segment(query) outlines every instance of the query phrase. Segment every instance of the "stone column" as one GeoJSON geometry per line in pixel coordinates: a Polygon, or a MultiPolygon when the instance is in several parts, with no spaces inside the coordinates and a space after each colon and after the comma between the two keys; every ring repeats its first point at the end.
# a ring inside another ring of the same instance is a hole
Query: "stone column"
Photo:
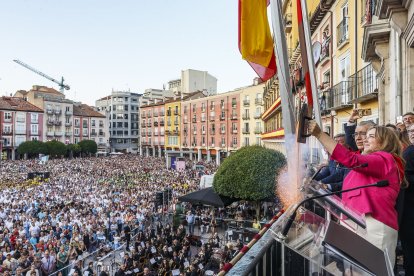
{"type": "Polygon", "coordinates": [[[189,156],[190,160],[193,160],[193,152],[190,148],[189,156]]]}
{"type": "Polygon", "coordinates": [[[229,151],[227,151],[227,157],[229,157],[231,152],[229,151]]]}
{"type": "Polygon", "coordinates": [[[146,155],[148,158],[149,154],[149,147],[146,147],[146,155]]]}
{"type": "Polygon", "coordinates": [[[158,150],[158,157],[162,157],[161,147],[159,145],[158,150]]]}
{"type": "Polygon", "coordinates": [[[15,160],[15,150],[13,147],[11,152],[12,154],[11,158],[12,156],[12,160],[15,160]]]}
{"type": "Polygon", "coordinates": [[[153,149],[153,157],[156,157],[156,147],[155,146],[151,149],[153,149]]]}
{"type": "Polygon", "coordinates": [[[202,154],[201,149],[198,149],[198,155],[197,160],[200,161],[202,160],[202,154]]]}
{"type": "Polygon", "coordinates": [[[210,150],[207,150],[207,162],[210,162],[211,160],[211,155],[210,150]]]}
{"type": "Polygon", "coordinates": [[[216,165],[219,166],[220,164],[220,150],[216,150],[216,165]]]}
{"type": "Polygon", "coordinates": [[[140,146],[140,156],[143,156],[143,148],[144,147],[140,146]]]}

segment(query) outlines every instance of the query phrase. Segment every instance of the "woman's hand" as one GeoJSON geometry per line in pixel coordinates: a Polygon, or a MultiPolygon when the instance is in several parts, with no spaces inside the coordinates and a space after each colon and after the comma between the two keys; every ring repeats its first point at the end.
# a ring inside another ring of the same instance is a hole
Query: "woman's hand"
{"type": "Polygon", "coordinates": [[[309,120],[308,123],[308,133],[316,137],[317,139],[321,135],[322,131],[320,127],[316,122],[315,120],[309,120]]]}
{"type": "Polygon", "coordinates": [[[351,123],[355,123],[358,119],[362,118],[359,114],[359,113],[358,109],[354,109],[352,112],[348,121],[351,123]]]}

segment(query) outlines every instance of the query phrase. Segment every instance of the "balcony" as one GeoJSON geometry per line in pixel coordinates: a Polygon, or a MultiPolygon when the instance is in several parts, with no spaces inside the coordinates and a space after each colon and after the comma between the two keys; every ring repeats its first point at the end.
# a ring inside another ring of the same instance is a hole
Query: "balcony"
{"type": "Polygon", "coordinates": [[[223,142],[221,145],[221,148],[225,148],[226,146],[225,142],[224,144],[223,142]]]}
{"type": "Polygon", "coordinates": [[[13,134],[14,133],[10,130],[4,130],[3,129],[2,134],[8,136],[13,134]]]}
{"type": "Polygon", "coordinates": [[[196,143],[192,143],[191,146],[193,147],[197,147],[197,144],[196,143]]]}
{"type": "Polygon", "coordinates": [[[215,147],[215,145],[216,144],[212,143],[211,142],[210,147],[215,147]]]}
{"type": "Polygon", "coordinates": [[[249,120],[250,119],[250,115],[248,114],[243,114],[242,117],[243,120],[249,120]]]}
{"type": "Polygon", "coordinates": [[[55,115],[60,115],[62,112],[62,110],[60,109],[55,109],[54,112],[55,115]]]}
{"type": "Polygon", "coordinates": [[[148,131],[147,134],[148,137],[151,137],[152,136],[152,132],[150,131],[148,131]]]}
{"type": "Polygon", "coordinates": [[[158,132],[154,132],[154,136],[158,136],[160,134],[158,132]]]}
{"type": "Polygon", "coordinates": [[[153,115],[149,112],[148,111],[147,118],[151,118],[152,116],[153,115]]]}
{"type": "Polygon", "coordinates": [[[174,125],[177,125],[175,126],[179,125],[179,122],[178,121],[174,121],[174,125]]]}
{"type": "Polygon", "coordinates": [[[25,122],[25,117],[17,117],[16,120],[18,122],[25,122]]]}
{"type": "Polygon", "coordinates": [[[225,120],[225,116],[223,115],[220,116],[220,121],[224,121],[225,120]]]}
{"type": "Polygon", "coordinates": [[[179,131],[175,130],[173,130],[172,133],[172,135],[179,136],[179,131]]]}
{"type": "Polygon", "coordinates": [[[145,112],[142,112],[141,114],[141,118],[146,118],[146,116],[145,112]]]}
{"type": "Polygon", "coordinates": [[[75,122],[74,126],[77,128],[81,127],[80,126],[80,124],[75,122]]]}
{"type": "Polygon", "coordinates": [[[65,136],[72,136],[72,132],[65,132],[65,136]]]}
{"type": "Polygon", "coordinates": [[[192,118],[192,122],[195,123],[197,122],[197,119],[196,118],[192,118]]]}
{"type": "Polygon", "coordinates": [[[73,114],[73,112],[71,111],[65,111],[65,115],[68,116],[72,116],[73,114]]]}
{"type": "Polygon", "coordinates": [[[248,128],[243,128],[242,130],[243,134],[250,134],[250,129],[248,128]]]}
{"type": "Polygon", "coordinates": [[[262,128],[258,127],[256,127],[254,131],[255,134],[262,134],[262,128]]]}
{"type": "Polygon", "coordinates": [[[225,129],[221,129],[220,132],[220,134],[225,134],[225,129]]]}
{"type": "Polygon", "coordinates": [[[237,120],[238,119],[237,114],[238,113],[232,113],[231,116],[231,120],[237,120]]]}
{"type": "Polygon", "coordinates": [[[57,120],[53,123],[57,126],[61,126],[62,125],[62,121],[59,121],[57,120]]]}
{"type": "Polygon", "coordinates": [[[235,134],[237,134],[238,130],[236,129],[232,129],[232,133],[235,134]]]}
{"type": "Polygon", "coordinates": [[[254,119],[261,119],[261,114],[256,113],[254,117],[254,119]]]}
{"type": "Polygon", "coordinates": [[[160,131],[160,136],[164,136],[165,135],[164,131],[160,131]]]}
{"type": "Polygon", "coordinates": [[[194,129],[193,134],[196,135],[197,133],[196,129],[195,131],[194,129]]]}
{"type": "Polygon", "coordinates": [[[179,114],[178,110],[174,110],[174,115],[179,115],[179,114]]]}
{"type": "Polygon", "coordinates": [[[202,116],[201,118],[201,122],[205,122],[206,120],[205,116],[202,116]]]}
{"type": "Polygon", "coordinates": [[[96,137],[97,135],[97,133],[95,132],[91,132],[91,134],[89,134],[93,137],[96,137]]]}
{"type": "Polygon", "coordinates": [[[151,122],[147,122],[147,127],[151,127],[152,125],[152,123],[151,122]]]}
{"type": "Polygon", "coordinates": [[[63,136],[63,132],[59,131],[55,131],[54,134],[54,136],[58,136],[59,137],[63,136]]]}
{"type": "Polygon", "coordinates": [[[329,37],[322,41],[322,45],[321,52],[319,60],[319,65],[324,65],[327,60],[328,62],[330,55],[330,37],[329,37]]]}
{"type": "Polygon", "coordinates": [[[262,107],[263,103],[263,99],[261,98],[256,98],[255,101],[255,105],[261,105],[262,107]]]}
{"type": "Polygon", "coordinates": [[[349,42],[349,32],[348,30],[349,26],[348,22],[348,18],[343,18],[342,20],[337,27],[337,47],[340,48],[349,42]]]}
{"type": "Polygon", "coordinates": [[[162,110],[159,114],[159,116],[164,116],[165,114],[164,110],[163,112],[162,110]]]}
{"type": "Polygon", "coordinates": [[[47,131],[46,135],[49,137],[53,137],[54,136],[54,132],[52,131],[47,131]]]}
{"type": "Polygon", "coordinates": [[[165,135],[167,135],[167,136],[171,134],[171,131],[169,130],[165,130],[165,135]]]}
{"type": "Polygon", "coordinates": [[[378,97],[378,81],[376,77],[371,64],[369,64],[353,75],[348,78],[350,81],[350,85],[349,89],[351,94],[351,102],[356,103],[367,101],[378,97]]]}
{"type": "Polygon", "coordinates": [[[167,126],[171,126],[171,122],[169,121],[167,121],[167,126]]]}
{"type": "Polygon", "coordinates": [[[18,135],[22,135],[26,134],[26,130],[24,129],[15,129],[15,134],[18,135]]]}
{"type": "Polygon", "coordinates": [[[210,133],[211,135],[215,135],[215,129],[210,129],[210,133]]]}
{"type": "Polygon", "coordinates": [[[141,137],[145,137],[146,136],[146,132],[144,131],[141,132],[141,137]]]}
{"type": "Polygon", "coordinates": [[[156,127],[159,125],[158,122],[154,121],[156,122],[153,123],[155,128],[156,127]]]}
{"type": "Polygon", "coordinates": [[[361,56],[364,61],[377,60],[383,58],[379,56],[376,45],[378,43],[384,43],[389,41],[390,35],[391,30],[390,23],[386,18],[382,20],[376,20],[371,23],[365,26],[364,31],[363,39],[362,52],[361,56]]]}
{"type": "MultiPolygon", "coordinates": [[[[352,107],[351,98],[350,82],[348,81],[343,81],[332,87],[327,95],[328,96],[325,100],[325,110],[331,109],[332,110],[338,110],[340,109],[352,107]]],[[[322,106],[321,105],[321,110],[323,110],[322,106]]]]}
{"type": "Polygon", "coordinates": [[[187,147],[188,145],[185,141],[182,145],[183,147],[187,147]]]}
{"type": "Polygon", "coordinates": [[[47,114],[53,114],[53,109],[48,109],[46,110],[47,114]]]}
{"type": "Polygon", "coordinates": [[[153,115],[154,117],[158,117],[158,112],[154,112],[153,115]]]}
{"type": "Polygon", "coordinates": [[[237,148],[237,143],[232,143],[231,146],[233,148],[237,148]]]}
{"type": "Polygon", "coordinates": [[[72,126],[72,122],[65,122],[65,126],[67,127],[71,127],[72,126]]]}
{"type": "Polygon", "coordinates": [[[141,127],[144,128],[146,127],[146,123],[144,121],[142,124],[141,122],[141,127]]]}
{"type": "Polygon", "coordinates": [[[165,125],[164,121],[160,121],[159,124],[160,126],[164,126],[165,125]]]}
{"type": "Polygon", "coordinates": [[[201,131],[202,135],[203,135],[207,132],[204,130],[201,131]]]}
{"type": "Polygon", "coordinates": [[[54,121],[50,120],[48,120],[47,123],[47,125],[51,126],[54,125],[54,121]]]}
{"type": "Polygon", "coordinates": [[[104,132],[100,132],[97,134],[101,137],[105,137],[105,133],[104,132]]]}
{"type": "Polygon", "coordinates": [[[291,13],[287,13],[284,17],[285,31],[286,33],[290,33],[292,29],[292,15],[291,13]]]}
{"type": "Polygon", "coordinates": [[[250,106],[250,100],[243,100],[243,106],[250,106]]]}
{"type": "Polygon", "coordinates": [[[104,124],[103,123],[99,123],[99,127],[102,127],[100,128],[104,127],[104,124]]]}
{"type": "Polygon", "coordinates": [[[171,116],[171,110],[167,110],[167,116],[171,116]]]}
{"type": "Polygon", "coordinates": [[[210,118],[210,121],[215,121],[215,116],[210,116],[209,120],[210,118]]]}

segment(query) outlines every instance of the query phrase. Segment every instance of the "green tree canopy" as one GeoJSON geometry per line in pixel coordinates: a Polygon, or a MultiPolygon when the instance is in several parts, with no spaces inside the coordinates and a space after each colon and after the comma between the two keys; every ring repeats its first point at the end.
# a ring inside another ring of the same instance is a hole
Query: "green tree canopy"
{"type": "Polygon", "coordinates": [[[261,146],[248,146],[240,149],[226,158],[214,176],[213,187],[218,194],[235,198],[252,201],[259,201],[275,195],[276,181],[279,170],[286,165],[286,158],[281,152],[265,148],[261,146]]]}
{"type": "Polygon", "coordinates": [[[95,141],[91,140],[83,140],[78,143],[79,147],[80,145],[81,151],[82,153],[87,154],[95,154],[97,151],[97,145],[95,141]]]}
{"type": "Polygon", "coordinates": [[[53,140],[52,141],[48,141],[44,144],[46,144],[47,152],[48,153],[50,157],[60,157],[66,154],[67,151],[66,146],[65,144],[59,141],[53,140]]]}
{"type": "Polygon", "coordinates": [[[67,147],[67,155],[70,157],[78,155],[81,151],[81,146],[78,144],[68,144],[67,147]]]}
{"type": "Polygon", "coordinates": [[[17,150],[19,154],[23,154],[21,155],[27,154],[29,158],[36,157],[41,153],[43,154],[47,154],[47,148],[45,144],[46,143],[41,142],[41,141],[34,140],[32,141],[26,141],[20,144],[17,150]]]}

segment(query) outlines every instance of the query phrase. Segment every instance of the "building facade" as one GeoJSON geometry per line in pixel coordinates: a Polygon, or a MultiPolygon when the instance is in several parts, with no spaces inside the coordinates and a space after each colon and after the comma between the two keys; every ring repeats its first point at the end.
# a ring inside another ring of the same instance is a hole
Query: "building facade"
{"type": "Polygon", "coordinates": [[[414,3],[411,1],[404,1],[400,0],[392,1],[372,1],[364,0],[362,3],[364,8],[360,10],[361,18],[364,28],[362,39],[363,42],[361,54],[365,62],[371,62],[375,77],[378,79],[379,111],[379,123],[383,124],[390,123],[395,123],[401,120],[401,117],[404,113],[413,111],[414,101],[414,23],[414,3]]]}
{"type": "Polygon", "coordinates": [[[56,140],[68,144],[74,143],[73,128],[73,101],[65,98],[65,95],[52,88],[34,85],[31,90],[28,91],[20,90],[15,93],[15,96],[26,100],[44,111],[43,129],[46,130],[42,133],[44,141],[56,140]]]}
{"type": "Polygon", "coordinates": [[[181,123],[180,115],[181,117],[181,99],[176,99],[174,100],[170,100],[165,102],[165,117],[164,119],[166,123],[165,130],[165,146],[166,150],[172,150],[176,151],[181,149],[180,145],[181,123]]]}
{"type": "Polygon", "coordinates": [[[28,102],[22,98],[16,97],[0,97],[0,130],[1,128],[0,144],[2,156],[2,159],[14,159],[18,158],[17,149],[20,144],[26,141],[36,140],[43,141],[44,123],[43,125],[44,117],[43,110],[28,102]]]}
{"type": "Polygon", "coordinates": [[[74,120],[73,127],[74,143],[77,143],[83,140],[92,140],[96,142],[100,151],[106,151],[109,147],[109,130],[108,121],[105,115],[102,114],[86,104],[74,103],[73,108],[73,114],[74,120]]]}
{"type": "Polygon", "coordinates": [[[139,100],[142,95],[137,93],[117,91],[113,91],[110,95],[100,99],[95,102],[95,105],[98,111],[105,115],[108,119],[109,127],[109,142],[111,151],[115,151],[132,152],[137,153],[139,149],[139,100]]]}
{"type": "Polygon", "coordinates": [[[230,91],[232,92],[222,93],[204,98],[184,100],[181,104],[182,114],[181,116],[182,120],[181,143],[184,154],[191,158],[197,156],[197,160],[203,160],[211,161],[214,157],[219,165],[221,159],[227,156],[232,152],[240,148],[240,133],[241,129],[240,114],[240,91],[230,91]]]}
{"type": "Polygon", "coordinates": [[[156,156],[160,157],[164,155],[165,151],[165,111],[164,102],[160,101],[154,104],[142,105],[140,108],[140,124],[141,128],[140,147],[140,154],[147,156],[156,156]]]}

